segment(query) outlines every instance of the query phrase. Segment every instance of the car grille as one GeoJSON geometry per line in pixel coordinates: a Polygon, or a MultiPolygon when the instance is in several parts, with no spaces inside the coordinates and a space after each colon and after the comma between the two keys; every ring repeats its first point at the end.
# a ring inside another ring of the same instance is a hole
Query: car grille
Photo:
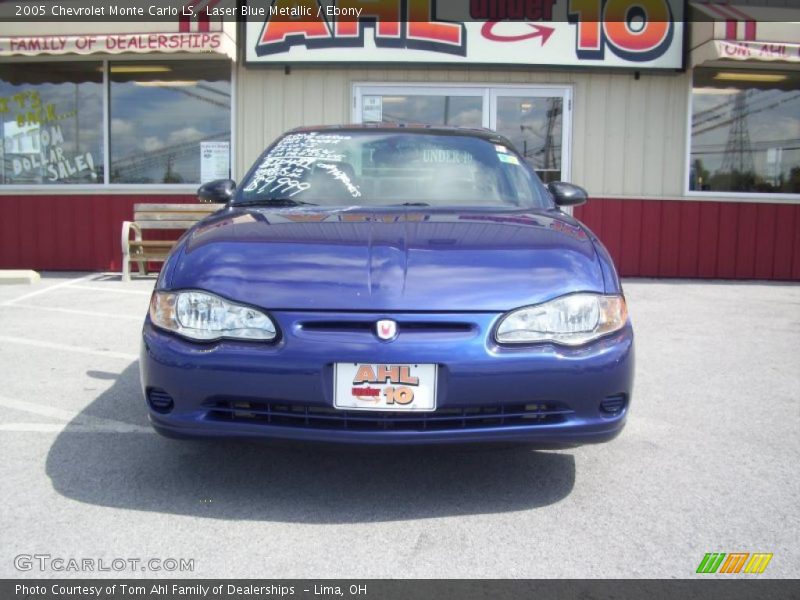
{"type": "MultiPolygon", "coordinates": [[[[302,328],[307,331],[324,332],[367,332],[371,333],[375,331],[375,321],[341,320],[317,320],[302,322],[302,328]]],[[[468,323],[435,321],[425,322],[404,321],[396,323],[398,332],[430,332],[434,333],[445,332],[467,333],[475,330],[475,325],[468,323]]]]}
{"type": "Polygon", "coordinates": [[[421,431],[543,425],[563,422],[572,411],[562,406],[552,404],[498,405],[472,407],[442,408],[432,412],[420,413],[377,411],[346,411],[316,406],[233,400],[219,400],[209,404],[208,420],[318,429],[337,429],[387,431],[421,431]]]}

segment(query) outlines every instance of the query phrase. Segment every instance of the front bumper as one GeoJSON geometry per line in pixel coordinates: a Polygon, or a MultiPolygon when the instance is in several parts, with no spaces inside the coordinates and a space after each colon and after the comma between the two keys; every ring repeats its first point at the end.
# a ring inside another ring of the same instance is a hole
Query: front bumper
{"type": "Polygon", "coordinates": [[[169,395],[174,404],[168,412],[157,410],[148,402],[149,417],[157,432],[174,437],[266,437],[321,441],[375,443],[426,443],[496,441],[520,441],[559,445],[605,442],[615,437],[625,425],[632,391],[634,366],[633,333],[629,323],[622,331],[580,348],[567,348],[549,344],[525,347],[501,347],[489,340],[500,314],[379,314],[271,312],[283,335],[276,344],[223,341],[211,344],[192,343],[154,328],[148,319],[144,325],[141,355],[142,386],[146,397],[153,392],[169,395]],[[399,363],[429,363],[438,364],[437,411],[426,415],[351,413],[333,410],[333,366],[334,362],[399,363]],[[402,331],[394,342],[380,342],[368,325],[387,316],[397,321],[402,331]],[[622,408],[612,412],[601,410],[601,403],[609,401],[622,408]],[[311,327],[320,321],[342,327],[311,327]]]}

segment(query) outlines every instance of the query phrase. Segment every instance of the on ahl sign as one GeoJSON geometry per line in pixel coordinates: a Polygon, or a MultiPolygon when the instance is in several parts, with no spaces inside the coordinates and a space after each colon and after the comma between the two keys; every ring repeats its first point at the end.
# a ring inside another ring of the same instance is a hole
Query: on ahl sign
{"type": "Polygon", "coordinates": [[[478,64],[619,67],[642,69],[679,69],[683,66],[684,0],[275,0],[258,13],[248,15],[245,31],[246,63],[356,63],[360,62],[478,64]]]}

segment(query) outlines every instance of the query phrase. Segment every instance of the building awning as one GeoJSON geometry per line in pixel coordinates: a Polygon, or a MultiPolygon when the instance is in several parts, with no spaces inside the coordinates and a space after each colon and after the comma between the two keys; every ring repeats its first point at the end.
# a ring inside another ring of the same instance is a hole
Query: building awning
{"type": "Polygon", "coordinates": [[[713,0],[695,0],[691,5],[691,22],[690,66],[709,64],[743,66],[747,63],[769,62],[800,65],[800,9],[740,6],[733,4],[720,4],[713,0]]]}
{"type": "Polygon", "coordinates": [[[779,43],[781,44],[749,41],[712,40],[692,50],[692,66],[701,65],[708,62],[725,61],[779,61],[800,64],[800,44],[779,43]]]}
{"type": "Polygon", "coordinates": [[[156,22],[147,27],[150,31],[142,32],[142,23],[100,23],[107,28],[112,25],[114,32],[97,31],[98,24],[88,27],[78,23],[58,24],[38,23],[29,31],[17,31],[15,36],[0,36],[0,58],[13,56],[68,55],[179,53],[210,54],[222,54],[235,61],[237,55],[236,48],[235,29],[222,24],[202,31],[177,31],[175,25],[156,22]]]}

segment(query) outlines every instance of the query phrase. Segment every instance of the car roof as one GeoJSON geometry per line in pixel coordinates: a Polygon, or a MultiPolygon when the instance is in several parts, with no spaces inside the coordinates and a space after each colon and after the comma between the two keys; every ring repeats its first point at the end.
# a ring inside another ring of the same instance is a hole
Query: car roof
{"type": "Polygon", "coordinates": [[[494,142],[499,142],[512,147],[511,142],[495,131],[484,128],[473,128],[456,126],[434,125],[422,123],[379,123],[346,124],[311,126],[304,126],[293,129],[288,133],[298,133],[346,131],[377,131],[413,133],[440,135],[456,135],[474,137],[494,142]]]}

